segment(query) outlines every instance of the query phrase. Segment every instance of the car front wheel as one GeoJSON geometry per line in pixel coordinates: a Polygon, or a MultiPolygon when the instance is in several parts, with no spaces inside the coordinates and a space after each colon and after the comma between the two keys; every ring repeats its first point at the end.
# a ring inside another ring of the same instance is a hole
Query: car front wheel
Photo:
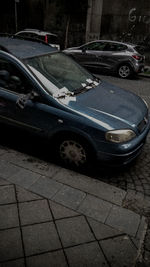
{"type": "Polygon", "coordinates": [[[57,144],[56,148],[57,146],[56,152],[58,157],[61,161],[63,163],[68,166],[75,168],[83,168],[91,163],[92,157],[92,152],[88,145],[83,141],[77,138],[71,138],[67,137],[69,138],[64,138],[58,141],[57,144]]]}
{"type": "Polygon", "coordinates": [[[118,69],[118,75],[120,78],[124,78],[125,79],[130,77],[132,73],[131,67],[129,65],[125,64],[123,65],[121,65],[118,69]]]}

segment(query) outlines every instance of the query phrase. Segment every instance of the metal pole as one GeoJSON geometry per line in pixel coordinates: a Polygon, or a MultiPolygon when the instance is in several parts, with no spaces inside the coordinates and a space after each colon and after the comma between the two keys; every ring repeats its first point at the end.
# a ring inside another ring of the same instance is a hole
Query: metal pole
{"type": "Polygon", "coordinates": [[[15,27],[16,33],[18,28],[18,23],[17,10],[17,3],[19,3],[19,0],[15,0],[15,27]]]}

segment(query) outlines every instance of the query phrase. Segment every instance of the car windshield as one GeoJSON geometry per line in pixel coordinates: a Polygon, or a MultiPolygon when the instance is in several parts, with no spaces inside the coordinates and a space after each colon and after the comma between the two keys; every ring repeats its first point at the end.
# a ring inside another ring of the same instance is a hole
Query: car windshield
{"type": "Polygon", "coordinates": [[[56,52],[58,53],[53,53],[35,57],[31,58],[24,59],[24,61],[40,81],[45,87],[49,93],[53,94],[57,94],[59,90],[60,91],[65,88],[64,92],[70,92],[72,93],[79,92],[79,89],[81,89],[80,91],[86,87],[90,84],[95,84],[92,86],[96,86],[98,84],[98,80],[95,79],[94,76],[87,71],[78,64],[73,60],[71,58],[60,52],[56,52]]]}

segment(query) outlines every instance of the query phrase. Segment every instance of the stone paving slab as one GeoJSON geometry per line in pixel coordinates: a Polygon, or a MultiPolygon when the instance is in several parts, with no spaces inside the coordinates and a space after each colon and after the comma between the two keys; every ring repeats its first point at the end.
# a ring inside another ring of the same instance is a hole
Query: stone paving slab
{"type": "Polygon", "coordinates": [[[95,239],[91,231],[87,222],[83,216],[78,216],[76,217],[70,218],[66,218],[61,220],[57,220],[56,223],[59,234],[63,245],[63,247],[68,247],[85,243],[92,241],[96,240],[95,239]]]}
{"type": "Polygon", "coordinates": [[[140,222],[140,216],[137,214],[129,210],[125,209],[121,207],[113,206],[106,220],[106,224],[118,229],[119,230],[128,234],[132,236],[135,236],[138,230],[138,229],[140,222]]]}
{"type": "Polygon", "coordinates": [[[3,185],[9,185],[10,183],[10,182],[4,179],[3,180],[0,176],[0,186],[3,185]]]}
{"type": "Polygon", "coordinates": [[[47,252],[50,250],[56,250],[61,248],[61,244],[58,237],[55,227],[54,223],[52,222],[46,222],[48,223],[43,223],[26,226],[22,227],[23,237],[24,244],[25,248],[25,254],[26,256],[47,252]]]}
{"type": "Polygon", "coordinates": [[[21,168],[13,165],[10,163],[6,161],[0,160],[0,175],[1,173],[0,177],[6,179],[7,179],[21,170],[21,168]]]}
{"type": "Polygon", "coordinates": [[[86,196],[87,195],[83,192],[79,190],[64,185],[56,194],[52,199],[53,200],[56,202],[74,210],[78,210],[77,209],[80,204],[84,199],[86,196]]]}
{"type": "Polygon", "coordinates": [[[122,232],[117,230],[114,228],[99,222],[95,220],[88,217],[87,218],[87,219],[91,227],[93,232],[94,232],[94,236],[95,235],[97,240],[101,240],[113,237],[124,234],[122,232]]]}
{"type": "Polygon", "coordinates": [[[136,249],[130,239],[126,236],[122,236],[111,239],[100,241],[100,245],[101,245],[104,252],[107,256],[109,262],[111,262],[111,267],[121,267],[126,266],[126,267],[135,265],[135,261],[137,253],[136,249]],[[125,256],[126,254],[126,258],[125,256]]]}
{"type": "Polygon", "coordinates": [[[13,175],[9,175],[9,177],[7,177],[8,181],[23,187],[24,188],[28,188],[39,179],[41,175],[25,169],[20,169],[18,172],[13,175]]]}
{"type": "Polygon", "coordinates": [[[76,212],[63,206],[59,204],[49,200],[49,201],[53,215],[55,219],[59,219],[63,218],[76,216],[80,214],[76,212]]]}
{"type": "Polygon", "coordinates": [[[25,263],[23,257],[22,259],[14,260],[13,260],[6,262],[0,263],[0,267],[25,267],[25,263]]]}
{"type": "Polygon", "coordinates": [[[34,183],[32,183],[32,184],[29,188],[29,190],[44,197],[51,199],[58,191],[59,190],[63,187],[63,184],[57,182],[53,180],[43,176],[39,176],[41,177],[34,183]]]}
{"type": "Polygon", "coordinates": [[[18,186],[16,186],[16,190],[18,202],[23,202],[35,200],[40,199],[42,199],[42,197],[38,195],[28,191],[18,186]]]}
{"type": "MultiPolygon", "coordinates": [[[[7,185],[8,186],[0,187],[0,204],[7,204],[16,202],[15,193],[14,187],[11,185],[7,185]]],[[[4,182],[3,184],[0,185],[6,185],[4,182]]]]}
{"type": "Polygon", "coordinates": [[[10,204],[12,205],[4,205],[0,206],[0,230],[4,229],[11,228],[19,226],[18,212],[17,207],[15,204],[10,204]]]}
{"type": "Polygon", "coordinates": [[[78,212],[85,214],[85,215],[90,217],[94,219],[104,223],[106,220],[112,207],[112,204],[108,202],[102,200],[98,198],[94,197],[90,195],[87,195],[87,196],[82,203],[78,209],[78,212]]]}
{"type": "Polygon", "coordinates": [[[122,205],[122,202],[125,197],[126,193],[125,191],[113,186],[107,184],[98,180],[94,179],[91,178],[72,171],[68,171],[67,169],[63,169],[63,168],[57,172],[52,178],[60,182],[75,188],[79,189],[84,192],[89,193],[98,197],[104,200],[106,200],[113,203],[117,205],[122,205]]]}
{"type": "Polygon", "coordinates": [[[8,229],[1,231],[0,232],[0,261],[4,261],[14,259],[21,257],[23,257],[23,251],[21,239],[21,233],[19,228],[15,228],[17,229],[8,229]]]}
{"type": "Polygon", "coordinates": [[[30,267],[68,267],[68,263],[67,265],[66,260],[64,254],[62,250],[60,250],[58,251],[46,253],[39,255],[38,255],[32,257],[28,257],[27,260],[27,266],[30,267]]]}
{"type": "Polygon", "coordinates": [[[44,199],[42,200],[32,201],[23,203],[19,203],[20,216],[21,224],[21,225],[34,224],[39,222],[40,220],[41,224],[43,222],[52,220],[52,218],[47,201],[44,199]],[[42,209],[42,214],[41,212],[42,209]]]}
{"type": "Polygon", "coordinates": [[[69,248],[64,251],[66,252],[68,259],[69,263],[71,267],[78,267],[76,266],[82,267],[84,266],[89,267],[93,266],[94,267],[107,267],[109,266],[99,246],[97,242],[92,242],[92,243],[80,245],[80,246],[69,248]]]}

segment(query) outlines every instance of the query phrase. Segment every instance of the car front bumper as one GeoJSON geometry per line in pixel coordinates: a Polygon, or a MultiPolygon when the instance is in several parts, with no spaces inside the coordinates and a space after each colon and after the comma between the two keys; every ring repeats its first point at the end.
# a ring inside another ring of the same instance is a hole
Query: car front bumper
{"type": "Polygon", "coordinates": [[[143,142],[143,143],[138,146],[140,147],[138,147],[134,150],[128,153],[122,154],[118,154],[108,153],[100,151],[98,151],[97,158],[102,162],[103,162],[108,165],[112,165],[117,166],[126,165],[132,161],[141,153],[143,146],[145,142],[143,142]]]}
{"type": "MultiPolygon", "coordinates": [[[[109,144],[107,143],[107,149],[103,150],[104,149],[97,149],[97,159],[103,162],[108,165],[125,165],[129,163],[135,159],[141,152],[144,145],[146,141],[146,138],[150,129],[150,118],[145,129],[141,134],[126,144],[120,145],[122,144],[111,144],[110,142],[110,149],[108,149],[109,148],[109,144]]],[[[100,147],[100,142],[97,147],[101,148],[100,147]]]]}

